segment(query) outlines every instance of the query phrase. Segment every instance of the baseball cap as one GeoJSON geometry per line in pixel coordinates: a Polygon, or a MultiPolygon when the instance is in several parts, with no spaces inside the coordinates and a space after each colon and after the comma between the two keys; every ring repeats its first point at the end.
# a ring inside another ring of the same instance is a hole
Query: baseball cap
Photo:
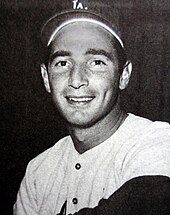
{"type": "Polygon", "coordinates": [[[68,0],[60,1],[58,0],[57,2],[55,14],[49,18],[43,26],[42,30],[41,31],[41,38],[43,43],[47,46],[49,46],[55,37],[55,36],[59,30],[60,30],[65,26],[72,23],[77,22],[88,22],[96,24],[102,27],[112,34],[117,40],[121,46],[121,47],[125,48],[124,47],[121,37],[119,22],[119,10],[117,5],[115,1],[113,0],[106,1],[100,0],[68,0]]]}

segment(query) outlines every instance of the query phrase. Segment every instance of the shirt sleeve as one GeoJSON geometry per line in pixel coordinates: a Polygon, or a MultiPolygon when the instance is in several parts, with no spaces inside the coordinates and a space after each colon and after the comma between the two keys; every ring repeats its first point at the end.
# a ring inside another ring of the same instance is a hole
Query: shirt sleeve
{"type": "Polygon", "coordinates": [[[17,199],[15,204],[13,208],[13,214],[16,215],[38,215],[37,209],[36,198],[36,192],[35,188],[34,177],[32,172],[28,166],[26,172],[26,173],[22,181],[17,195],[17,199]]]}
{"type": "Polygon", "coordinates": [[[114,193],[107,199],[101,199],[97,207],[93,208],[85,208],[74,214],[75,215],[123,215],[127,214],[154,215],[158,215],[169,214],[169,210],[170,188],[170,178],[165,176],[143,176],[135,178],[130,180],[123,185],[114,193]]]}

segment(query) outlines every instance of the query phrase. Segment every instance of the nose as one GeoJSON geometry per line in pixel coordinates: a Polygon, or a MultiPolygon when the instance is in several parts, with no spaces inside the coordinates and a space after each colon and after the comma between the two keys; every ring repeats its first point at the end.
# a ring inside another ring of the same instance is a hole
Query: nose
{"type": "Polygon", "coordinates": [[[85,68],[79,67],[74,67],[70,72],[68,84],[69,86],[74,88],[77,89],[81,88],[83,86],[88,86],[89,82],[88,83],[88,78],[86,73],[85,68]]]}

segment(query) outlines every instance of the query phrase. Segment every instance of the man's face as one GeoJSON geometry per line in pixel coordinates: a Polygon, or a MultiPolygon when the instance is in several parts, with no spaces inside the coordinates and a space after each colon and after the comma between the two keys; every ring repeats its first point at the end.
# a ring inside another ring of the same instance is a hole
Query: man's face
{"type": "Polygon", "coordinates": [[[83,127],[87,127],[101,121],[106,115],[112,117],[112,112],[114,109],[118,94],[119,88],[119,80],[120,76],[118,72],[118,60],[112,42],[112,36],[104,29],[94,24],[83,22],[68,25],[60,30],[52,44],[51,52],[48,67],[48,81],[50,86],[50,90],[55,104],[65,118],[71,125],[83,127]]]}

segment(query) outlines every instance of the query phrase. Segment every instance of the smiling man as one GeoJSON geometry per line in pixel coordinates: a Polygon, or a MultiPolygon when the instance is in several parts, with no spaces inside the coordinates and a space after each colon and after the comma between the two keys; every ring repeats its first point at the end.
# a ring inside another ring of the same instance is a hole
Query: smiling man
{"type": "Polygon", "coordinates": [[[126,61],[119,63],[118,54],[114,46],[116,42],[111,34],[91,21],[84,21],[80,22],[77,22],[67,25],[58,32],[51,44],[50,60],[47,68],[42,64],[42,74],[47,91],[51,93],[55,104],[67,121],[69,125],[72,138],[74,138],[75,146],[79,153],[82,153],[87,150],[92,148],[105,140],[113,134],[124,120],[127,115],[120,110],[118,95],[119,93],[119,88],[124,89],[128,82],[131,71],[129,70],[130,64],[125,65],[126,61]],[[123,74],[121,71],[124,66],[123,74]],[[85,143],[80,144],[81,140],[85,143]],[[80,36],[76,38],[78,34],[80,36]],[[102,130],[107,132],[101,132],[102,130]]]}
{"type": "Polygon", "coordinates": [[[106,5],[97,0],[92,3],[88,1],[68,1],[67,7],[46,22],[42,30],[42,39],[49,51],[47,61],[41,65],[41,71],[46,90],[50,93],[57,109],[61,112],[67,123],[70,135],[62,139],[51,148],[41,154],[30,162],[20,188],[14,210],[15,214],[43,215],[56,214],[162,214],[169,208],[167,204],[170,172],[169,167],[169,123],[155,122],[121,111],[119,93],[127,87],[132,69],[132,63],[128,61],[115,17],[113,1],[106,5]]]}

